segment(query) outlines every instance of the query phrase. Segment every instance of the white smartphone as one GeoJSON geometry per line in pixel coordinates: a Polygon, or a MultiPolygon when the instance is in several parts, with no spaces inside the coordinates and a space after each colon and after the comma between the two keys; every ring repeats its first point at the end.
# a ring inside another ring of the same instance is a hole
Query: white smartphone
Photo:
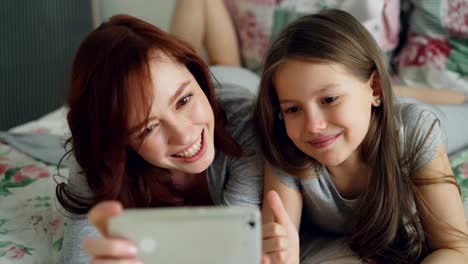
{"type": "Polygon", "coordinates": [[[211,263],[222,264],[259,264],[261,260],[261,225],[259,209],[244,207],[177,207],[173,208],[143,209],[127,209],[119,216],[110,219],[108,229],[110,235],[128,239],[136,243],[139,251],[138,256],[145,264],[180,264],[184,263],[199,264],[207,264],[211,263]]]}

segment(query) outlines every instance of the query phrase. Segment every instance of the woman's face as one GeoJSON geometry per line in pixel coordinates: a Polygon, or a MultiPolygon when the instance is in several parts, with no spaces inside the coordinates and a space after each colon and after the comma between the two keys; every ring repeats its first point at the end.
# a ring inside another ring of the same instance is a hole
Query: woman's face
{"type": "Polygon", "coordinates": [[[131,113],[129,128],[130,133],[129,146],[135,150],[143,159],[155,166],[166,169],[173,173],[180,172],[191,174],[199,173],[207,169],[211,164],[214,158],[214,115],[207,98],[194,77],[185,66],[174,61],[167,56],[160,53],[157,58],[150,61],[153,97],[148,124],[137,118],[137,113],[131,113]],[[143,141],[139,147],[142,138],[143,141]]]}
{"type": "Polygon", "coordinates": [[[284,121],[288,136],[299,149],[325,166],[338,166],[352,155],[358,154],[357,150],[369,130],[372,104],[376,104],[370,82],[364,82],[347,72],[343,65],[335,63],[318,63],[291,59],[280,66],[274,77],[274,82],[280,105],[281,112],[284,121]]]}

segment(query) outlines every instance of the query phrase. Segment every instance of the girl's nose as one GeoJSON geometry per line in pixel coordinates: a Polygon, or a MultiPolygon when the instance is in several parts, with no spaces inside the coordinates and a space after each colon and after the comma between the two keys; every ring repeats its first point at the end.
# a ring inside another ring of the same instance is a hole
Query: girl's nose
{"type": "Polygon", "coordinates": [[[323,131],[327,126],[327,121],[322,111],[318,110],[313,112],[309,110],[306,115],[305,119],[305,129],[308,133],[313,134],[317,134],[323,131]]]}

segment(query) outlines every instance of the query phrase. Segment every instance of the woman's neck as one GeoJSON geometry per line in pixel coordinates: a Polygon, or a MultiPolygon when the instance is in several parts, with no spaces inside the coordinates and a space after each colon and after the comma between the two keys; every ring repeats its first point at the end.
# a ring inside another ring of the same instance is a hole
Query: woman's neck
{"type": "Polygon", "coordinates": [[[200,177],[206,177],[206,171],[196,174],[191,174],[179,171],[171,171],[169,175],[172,183],[179,191],[186,192],[197,183],[200,181],[200,177]]]}

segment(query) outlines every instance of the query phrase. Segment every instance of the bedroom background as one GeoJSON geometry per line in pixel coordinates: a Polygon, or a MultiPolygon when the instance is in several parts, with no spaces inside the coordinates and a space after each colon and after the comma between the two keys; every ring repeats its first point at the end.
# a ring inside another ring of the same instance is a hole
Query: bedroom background
{"type": "Polygon", "coordinates": [[[42,1],[22,0],[6,0],[0,2],[0,30],[2,38],[0,46],[0,130],[5,130],[33,120],[58,108],[63,102],[68,83],[68,76],[73,56],[80,42],[89,31],[111,15],[119,13],[127,13],[144,19],[167,30],[175,0],[136,0],[132,1],[118,0],[92,0],[84,1],[62,0],[46,0],[42,1]]]}

